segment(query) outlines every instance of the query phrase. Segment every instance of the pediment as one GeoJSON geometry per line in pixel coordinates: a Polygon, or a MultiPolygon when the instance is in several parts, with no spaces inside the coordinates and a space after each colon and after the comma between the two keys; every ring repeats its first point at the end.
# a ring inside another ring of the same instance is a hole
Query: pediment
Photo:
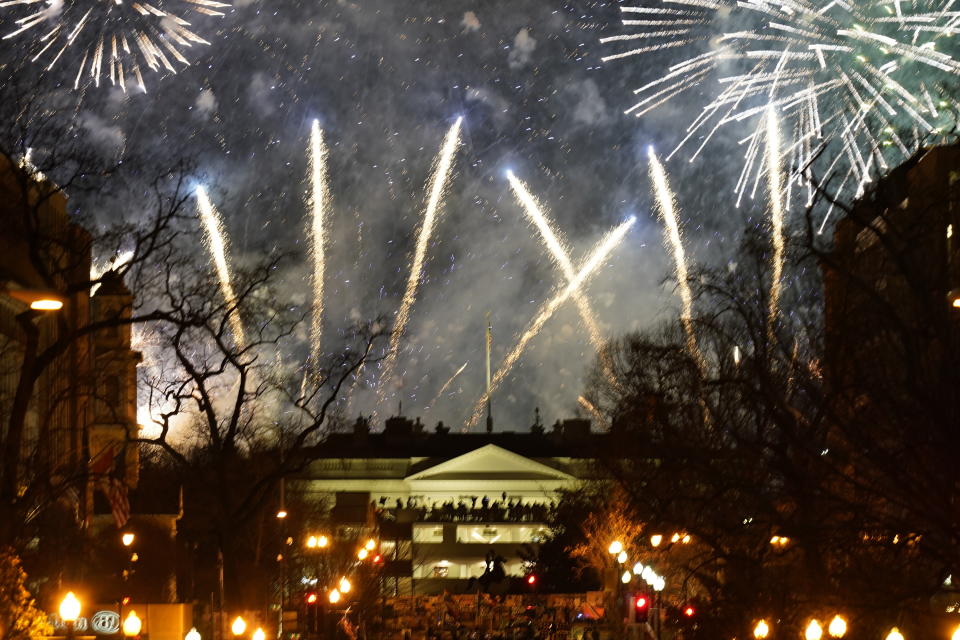
{"type": "Polygon", "coordinates": [[[537,461],[515,453],[493,444],[489,444],[469,452],[406,476],[408,481],[425,480],[461,480],[465,479],[508,480],[570,481],[576,479],[571,475],[537,461]]]}

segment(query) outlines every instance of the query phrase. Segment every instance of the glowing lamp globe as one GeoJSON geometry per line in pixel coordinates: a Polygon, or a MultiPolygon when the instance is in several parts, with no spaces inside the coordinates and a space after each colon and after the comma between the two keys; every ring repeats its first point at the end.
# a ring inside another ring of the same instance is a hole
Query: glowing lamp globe
{"type": "Polygon", "coordinates": [[[234,636],[239,636],[243,634],[246,630],[247,625],[245,621],[241,616],[237,616],[233,621],[231,625],[231,631],[234,636]]]}
{"type": "Polygon", "coordinates": [[[122,543],[126,548],[132,545],[135,539],[135,534],[127,532],[123,534],[121,538],[122,543]]]}
{"type": "Polygon", "coordinates": [[[810,621],[804,632],[804,636],[805,640],[820,640],[823,634],[821,624],[815,619],[810,621]]]}
{"type": "Polygon", "coordinates": [[[266,634],[262,628],[257,628],[254,632],[252,636],[252,640],[266,640],[266,634]]]}
{"type": "Polygon", "coordinates": [[[844,618],[837,614],[831,621],[828,627],[828,632],[832,638],[842,638],[845,634],[847,630],[847,624],[844,618]]]}
{"type": "Polygon", "coordinates": [[[337,589],[333,589],[329,594],[328,598],[330,603],[334,604],[340,601],[341,597],[340,593],[337,589]]]}
{"type": "Polygon", "coordinates": [[[758,640],[763,640],[768,637],[770,629],[768,623],[762,619],[758,621],[753,631],[754,637],[758,640]]]}
{"type": "Polygon", "coordinates": [[[886,640],[904,640],[904,636],[897,627],[893,627],[886,636],[886,640]]]}
{"type": "Polygon", "coordinates": [[[340,592],[345,594],[350,592],[352,586],[350,582],[346,577],[342,577],[339,582],[338,588],[340,592]]]}
{"type": "Polygon", "coordinates": [[[376,544],[375,540],[371,538],[372,539],[368,539],[365,545],[365,549],[369,551],[371,551],[375,548],[376,544]]]}
{"type": "Polygon", "coordinates": [[[608,552],[612,555],[617,555],[624,550],[623,544],[619,541],[613,541],[608,548],[608,552]]]}
{"type": "Polygon", "coordinates": [[[131,610],[123,622],[122,627],[123,635],[128,638],[134,637],[140,634],[142,627],[142,621],[136,614],[135,610],[131,610]]]}
{"type": "Polygon", "coordinates": [[[322,535],[318,537],[317,542],[317,546],[321,548],[325,548],[329,545],[329,541],[327,537],[328,536],[322,535]]]}
{"type": "Polygon", "coordinates": [[[65,622],[71,623],[76,621],[80,614],[81,606],[80,602],[73,592],[68,592],[60,604],[59,609],[60,618],[65,622]]]}
{"type": "Polygon", "coordinates": [[[194,626],[187,633],[184,638],[184,640],[202,640],[201,635],[194,626]]]}

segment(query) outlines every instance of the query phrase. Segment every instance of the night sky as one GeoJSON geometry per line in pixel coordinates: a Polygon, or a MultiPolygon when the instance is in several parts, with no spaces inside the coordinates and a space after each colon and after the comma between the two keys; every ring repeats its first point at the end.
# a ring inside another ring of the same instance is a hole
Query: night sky
{"type": "MultiPolygon", "coordinates": [[[[621,113],[657,58],[601,64],[599,37],[621,31],[616,3],[503,0],[485,2],[237,0],[224,18],[197,19],[194,26],[213,44],[189,50],[193,64],[176,75],[147,74],[148,94],[90,87],[80,93],[79,125],[95,135],[105,154],[123,154],[132,149],[173,149],[196,156],[203,173],[197,176],[224,215],[235,263],[241,264],[274,249],[306,249],[306,151],[312,119],[320,119],[330,151],[333,208],[328,255],[325,347],[336,349],[338,333],[357,320],[396,312],[406,279],[408,258],[423,205],[430,165],[451,122],[464,116],[464,135],[443,217],[437,224],[420,295],[398,363],[397,384],[380,416],[394,412],[402,399],[404,414],[460,427],[482,390],[485,312],[492,313],[495,366],[563,279],[510,191],[503,173],[511,168],[547,207],[578,263],[603,233],[633,214],[639,221],[587,289],[603,332],[613,336],[669,320],[677,314],[669,259],[661,244],[661,228],[650,207],[645,157],[648,144],[677,142],[687,117],[672,104],[640,120],[621,113]],[[433,406],[428,406],[442,385],[466,361],[469,366],[433,406]]],[[[569,301],[533,342],[493,401],[497,429],[527,430],[538,405],[546,423],[577,413],[577,397],[594,354],[569,301]]],[[[736,132],[718,135],[717,153],[692,166],[682,159],[667,164],[680,196],[688,248],[701,258],[726,261],[749,212],[731,208],[729,173],[739,170],[739,162],[721,162],[736,132]]],[[[309,264],[304,260],[284,272],[278,293],[293,306],[309,306],[309,264]]],[[[358,389],[349,412],[373,411],[375,391],[358,389]]]]}

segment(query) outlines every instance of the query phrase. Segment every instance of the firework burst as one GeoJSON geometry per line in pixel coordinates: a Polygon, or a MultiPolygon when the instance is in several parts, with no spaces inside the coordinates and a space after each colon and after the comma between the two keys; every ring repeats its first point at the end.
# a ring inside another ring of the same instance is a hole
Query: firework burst
{"type": "Polygon", "coordinates": [[[634,90],[638,100],[625,112],[639,117],[685,93],[711,88],[705,106],[689,125],[669,157],[686,147],[693,162],[721,127],[739,124],[749,133],[739,141],[745,149],[743,170],[736,186],[738,204],[744,195],[753,195],[764,169],[762,144],[766,136],[764,117],[769,105],[777,110],[787,141],[782,151],[787,165],[793,169],[784,186],[784,205],[788,209],[792,183],[807,189],[807,203],[813,198],[812,171],[815,163],[825,176],[836,173],[844,177],[835,195],[856,197],[877,174],[911,153],[918,141],[934,136],[953,119],[949,103],[940,97],[942,85],[958,81],[960,64],[950,53],[952,36],[960,32],[960,11],[953,0],[869,0],[861,2],[814,0],[667,0],[648,6],[622,6],[623,24],[634,32],[601,39],[624,49],[603,58],[608,61],[676,49],[686,54],[654,80],[634,90]]]}
{"type": "Polygon", "coordinates": [[[466,424],[467,429],[472,429],[477,423],[493,391],[499,386],[523,353],[529,341],[538,335],[546,323],[561,305],[577,292],[581,287],[598,269],[606,260],[611,252],[620,244],[627,232],[636,221],[634,216],[606,234],[571,280],[551,299],[542,306],[537,315],[504,360],[491,381],[489,387],[474,406],[473,411],[466,424]]]}
{"type": "Polygon", "coordinates": [[[47,72],[59,65],[77,67],[73,84],[75,89],[89,81],[98,87],[106,80],[126,91],[128,78],[134,79],[138,87],[145,92],[143,70],[177,72],[176,64],[189,65],[186,50],[197,44],[207,45],[211,44],[195,32],[189,20],[194,15],[222,16],[230,4],[213,0],[161,0],[128,2],[124,0],[2,0],[0,9],[9,14],[18,13],[0,23],[12,22],[14,28],[1,36],[5,41],[17,37],[30,38],[30,61],[42,64],[47,72]]]}

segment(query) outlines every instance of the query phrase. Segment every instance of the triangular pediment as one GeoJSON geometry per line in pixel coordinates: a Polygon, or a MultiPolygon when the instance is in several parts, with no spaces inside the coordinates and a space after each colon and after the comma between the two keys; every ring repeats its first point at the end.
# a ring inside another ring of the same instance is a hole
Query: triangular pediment
{"type": "Polygon", "coordinates": [[[489,444],[467,453],[418,471],[406,477],[407,481],[428,480],[485,479],[499,479],[571,481],[574,477],[564,472],[534,460],[492,444],[489,444]]]}

